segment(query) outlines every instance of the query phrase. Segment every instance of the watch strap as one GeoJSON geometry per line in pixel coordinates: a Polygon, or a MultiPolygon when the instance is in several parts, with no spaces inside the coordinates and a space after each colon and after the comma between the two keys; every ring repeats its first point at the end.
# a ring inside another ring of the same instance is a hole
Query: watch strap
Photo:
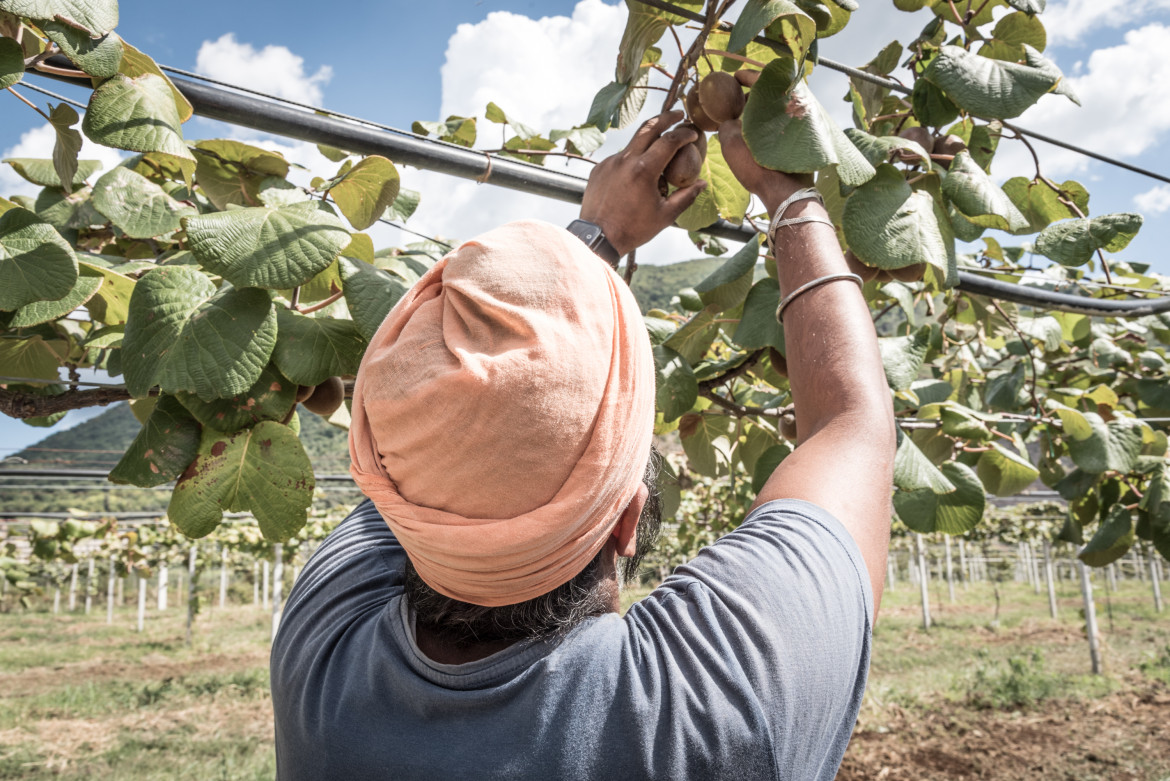
{"type": "Polygon", "coordinates": [[[568,231],[579,238],[587,247],[613,267],[617,267],[620,260],[620,255],[607,238],[599,225],[585,220],[576,219],[567,226],[568,231]]]}

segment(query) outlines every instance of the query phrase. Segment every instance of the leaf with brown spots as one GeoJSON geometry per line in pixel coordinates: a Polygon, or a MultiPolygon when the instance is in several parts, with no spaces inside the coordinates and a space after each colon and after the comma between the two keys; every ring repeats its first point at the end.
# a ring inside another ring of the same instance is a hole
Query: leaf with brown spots
{"type": "Polygon", "coordinates": [[[148,487],[164,484],[176,478],[195,458],[200,445],[200,425],[173,396],[163,395],[131,445],[109,475],[111,482],[148,487]]]}

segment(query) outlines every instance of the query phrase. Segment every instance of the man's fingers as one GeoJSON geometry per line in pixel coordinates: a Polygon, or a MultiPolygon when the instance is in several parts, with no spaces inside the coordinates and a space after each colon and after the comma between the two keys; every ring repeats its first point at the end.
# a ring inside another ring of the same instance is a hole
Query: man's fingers
{"type": "Polygon", "coordinates": [[[680,109],[663,113],[645,122],[636,132],[626,148],[628,152],[639,155],[646,151],[665,130],[675,124],[683,118],[684,114],[680,109]]]}
{"type": "Polygon", "coordinates": [[[694,142],[697,138],[697,132],[691,128],[677,127],[663,134],[650,146],[641,157],[648,170],[657,175],[663,172],[669,162],[680,149],[687,144],[694,142]]]}
{"type": "Polygon", "coordinates": [[[705,181],[700,179],[688,186],[677,190],[664,201],[662,209],[669,217],[672,224],[685,210],[689,208],[699,195],[709,184],[705,181]]]}

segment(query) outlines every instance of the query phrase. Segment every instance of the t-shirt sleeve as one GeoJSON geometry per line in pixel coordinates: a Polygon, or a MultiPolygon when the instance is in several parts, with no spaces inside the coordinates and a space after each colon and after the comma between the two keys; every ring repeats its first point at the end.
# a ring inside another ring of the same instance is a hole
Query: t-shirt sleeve
{"type": "Polygon", "coordinates": [[[732,691],[767,724],[779,778],[832,778],[848,743],[864,691],[869,663],[872,619],[869,577],[859,550],[843,525],[823,508],[798,500],[779,500],[758,507],[742,525],[681,566],[646,599],[632,607],[628,616],[634,636],[668,648],[669,667],[663,674],[703,680],[710,697],[728,698],[732,691]]]}

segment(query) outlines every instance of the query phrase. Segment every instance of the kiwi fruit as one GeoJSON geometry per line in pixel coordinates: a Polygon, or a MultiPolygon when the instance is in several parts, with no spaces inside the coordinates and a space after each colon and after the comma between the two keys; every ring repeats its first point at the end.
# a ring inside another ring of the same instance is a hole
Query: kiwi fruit
{"type": "Polygon", "coordinates": [[[889,270],[889,273],[894,280],[902,282],[913,282],[922,280],[925,272],[926,264],[924,263],[917,264],[889,270]]]}
{"type": "Polygon", "coordinates": [[[694,123],[685,122],[678,127],[694,130],[697,135],[697,139],[693,143],[697,148],[702,159],[706,159],[707,154],[708,142],[705,132],[694,123]]]}
{"type": "Polygon", "coordinates": [[[769,355],[770,363],[774,371],[781,376],[787,378],[788,374],[787,362],[785,357],[779,351],[772,347],[769,347],[769,355]]]}
{"type": "Polygon", "coordinates": [[[703,78],[697,88],[700,105],[707,116],[718,125],[725,121],[737,119],[744,111],[745,97],[739,82],[732,74],[716,70],[703,78]]]}
{"type": "Polygon", "coordinates": [[[747,68],[736,71],[734,74],[736,80],[745,87],[751,88],[758,80],[760,76],[760,71],[747,68]]]}
{"type": "Polygon", "coordinates": [[[678,188],[687,187],[697,180],[701,172],[703,159],[695,143],[688,143],[679,149],[667,165],[664,171],[664,177],[671,186],[678,188]]]}
{"type": "Polygon", "coordinates": [[[878,274],[880,270],[878,268],[869,266],[864,263],[850,250],[845,253],[845,259],[848,267],[851,272],[857,274],[865,282],[873,280],[878,274]]]}
{"type": "Polygon", "coordinates": [[[685,104],[687,114],[693,124],[705,132],[714,132],[718,130],[719,124],[713,121],[706,113],[700,103],[698,89],[694,88],[686,95],[685,104]]]}
{"type": "Polygon", "coordinates": [[[797,427],[795,414],[789,411],[782,414],[779,420],[779,433],[786,439],[793,442],[797,441],[797,427]]]}
{"type": "Polygon", "coordinates": [[[344,385],[340,377],[334,376],[328,378],[314,388],[312,394],[302,402],[307,410],[326,418],[333,414],[341,405],[344,401],[345,390],[344,385]]]}
{"type": "MultiPolygon", "coordinates": [[[[935,155],[953,156],[967,149],[966,143],[958,136],[953,134],[949,134],[936,140],[933,149],[931,153],[935,155]]],[[[945,160],[940,161],[944,168],[949,167],[949,161],[945,160]]]]}
{"type": "Polygon", "coordinates": [[[903,129],[898,135],[902,138],[918,143],[925,150],[928,155],[932,153],[935,145],[935,140],[933,135],[925,128],[918,126],[903,129]]]}
{"type": "Polygon", "coordinates": [[[296,403],[302,403],[308,399],[313,393],[315,389],[315,386],[308,386],[300,385],[297,390],[295,399],[296,403]]]}

